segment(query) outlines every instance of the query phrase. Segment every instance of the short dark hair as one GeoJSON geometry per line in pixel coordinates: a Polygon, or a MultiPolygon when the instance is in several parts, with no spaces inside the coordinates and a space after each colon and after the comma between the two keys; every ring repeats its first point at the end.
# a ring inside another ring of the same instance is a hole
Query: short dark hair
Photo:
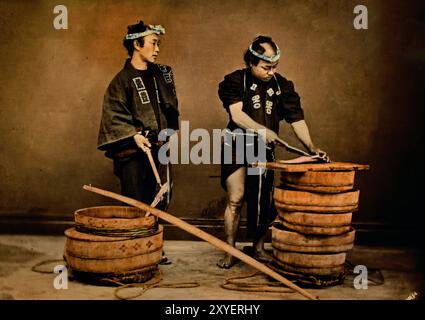
{"type": "MultiPolygon", "coordinates": [[[[129,56],[132,57],[134,50],[134,40],[137,40],[140,46],[143,47],[144,45],[144,37],[140,37],[136,39],[128,40],[124,39],[123,44],[124,46],[127,50],[129,56]]],[[[144,24],[144,23],[141,19],[137,24],[131,25],[130,25],[126,28],[128,29],[127,34],[140,33],[146,31],[148,28],[148,26],[144,24]]]]}
{"type": "MultiPolygon", "coordinates": [[[[277,46],[270,36],[266,36],[261,35],[257,37],[256,37],[252,43],[252,49],[258,53],[262,55],[265,51],[264,47],[260,45],[267,42],[273,49],[276,54],[277,50],[277,46]]],[[[247,67],[250,67],[250,65],[254,65],[255,66],[259,64],[260,58],[257,57],[252,54],[248,48],[244,55],[244,61],[247,67]]]]}

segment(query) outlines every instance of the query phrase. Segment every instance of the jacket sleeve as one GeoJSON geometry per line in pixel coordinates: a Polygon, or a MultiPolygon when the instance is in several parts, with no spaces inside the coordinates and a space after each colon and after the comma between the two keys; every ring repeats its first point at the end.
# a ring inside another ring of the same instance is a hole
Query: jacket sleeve
{"type": "Polygon", "coordinates": [[[161,80],[162,86],[160,83],[160,92],[162,99],[162,109],[165,116],[167,120],[167,127],[175,130],[179,130],[179,118],[178,101],[177,97],[175,84],[173,71],[170,66],[162,65],[157,65],[162,74],[161,80]]]}
{"type": "Polygon", "coordinates": [[[135,135],[138,131],[134,124],[132,112],[128,104],[128,100],[126,90],[122,80],[117,75],[111,82],[104,96],[101,121],[98,139],[98,149],[103,150],[107,150],[111,145],[135,135]]]}
{"type": "Polygon", "coordinates": [[[285,119],[286,122],[291,123],[304,119],[304,112],[301,106],[300,97],[295,90],[293,82],[288,80],[278,74],[277,77],[281,91],[281,98],[278,111],[279,116],[281,120],[285,119]]]}

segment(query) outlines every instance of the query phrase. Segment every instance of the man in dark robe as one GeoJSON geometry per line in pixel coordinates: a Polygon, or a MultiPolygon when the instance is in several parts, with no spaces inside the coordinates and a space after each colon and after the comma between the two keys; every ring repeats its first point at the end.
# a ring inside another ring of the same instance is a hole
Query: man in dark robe
{"type": "Polygon", "coordinates": [[[159,188],[147,154],[150,151],[161,176],[162,183],[168,183],[168,201],[162,201],[159,207],[165,209],[169,202],[171,188],[169,167],[162,165],[158,159],[158,151],[161,146],[158,135],[162,129],[178,129],[178,103],[176,95],[174,81],[171,67],[165,65],[155,64],[160,50],[160,36],[166,32],[162,26],[145,25],[141,20],[138,24],[129,26],[123,43],[128,52],[129,58],[125,62],[123,69],[115,76],[109,85],[104,97],[102,116],[98,139],[98,149],[105,152],[106,156],[113,159],[114,173],[120,180],[122,194],[148,204],[152,203],[159,188]]]}
{"type": "MultiPolygon", "coordinates": [[[[247,168],[250,164],[245,157],[244,162],[236,161],[242,151],[246,156],[246,150],[238,150],[237,140],[241,133],[247,137],[253,132],[259,139],[254,144],[246,143],[245,148],[254,148],[254,152],[261,152],[260,142],[268,143],[263,155],[264,161],[274,161],[274,146],[275,142],[286,143],[278,136],[280,120],[284,120],[290,124],[299,140],[312,155],[316,154],[325,159],[328,155],[313,144],[304,117],[304,113],[300,103],[300,98],[294,88],[293,83],[276,72],[280,56],[280,50],[270,37],[259,36],[253,42],[245,53],[244,60],[247,68],[235,71],[225,76],[224,80],[219,85],[219,96],[230,118],[227,128],[228,133],[222,148],[221,182],[228,195],[228,199],[224,217],[226,240],[230,245],[235,246],[243,201],[247,200],[247,225],[248,237],[253,239],[253,256],[262,262],[269,262],[270,256],[264,251],[264,243],[267,232],[276,215],[272,197],[274,176],[271,170],[255,175],[247,173],[247,168]],[[231,154],[231,159],[224,159],[226,154],[231,154]],[[231,150],[226,153],[226,148],[231,150]]],[[[220,268],[230,268],[236,259],[227,253],[217,264],[220,268]]]]}

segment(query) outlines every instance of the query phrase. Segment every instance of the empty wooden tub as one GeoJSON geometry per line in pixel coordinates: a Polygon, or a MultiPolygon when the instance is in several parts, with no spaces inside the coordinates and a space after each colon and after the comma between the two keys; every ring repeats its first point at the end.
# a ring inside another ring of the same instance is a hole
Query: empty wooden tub
{"type": "Polygon", "coordinates": [[[75,227],[65,231],[66,240],[64,254],[64,258],[70,268],[72,275],[82,281],[96,284],[109,285],[124,283],[144,282],[152,278],[162,257],[163,241],[163,227],[158,224],[154,216],[145,217],[145,212],[136,208],[125,206],[103,206],[80,209],[75,212],[75,227]]]}
{"type": "Polygon", "coordinates": [[[122,273],[157,265],[161,259],[163,244],[163,228],[160,224],[157,230],[153,235],[145,237],[130,238],[126,237],[114,237],[93,235],[79,232],[72,228],[65,231],[66,240],[64,256],[71,269],[82,272],[97,273],[122,273]]]}

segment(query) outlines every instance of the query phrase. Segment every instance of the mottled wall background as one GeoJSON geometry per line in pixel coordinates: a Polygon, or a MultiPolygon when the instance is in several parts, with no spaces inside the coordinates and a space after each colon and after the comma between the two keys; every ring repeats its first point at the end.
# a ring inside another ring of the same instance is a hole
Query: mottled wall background
{"type": "MultiPolygon", "coordinates": [[[[312,136],[317,145],[328,151],[333,160],[371,164],[371,171],[358,174],[357,185],[361,190],[360,211],[354,215],[354,221],[386,223],[400,227],[415,224],[423,218],[416,206],[421,204],[421,184],[424,179],[421,154],[423,147],[425,38],[424,5],[419,1],[286,0],[264,1],[247,0],[191,1],[154,0],[138,1],[0,1],[0,120],[0,212],[48,213],[71,216],[77,208],[113,203],[108,200],[82,190],[82,185],[88,183],[114,191],[119,191],[118,180],[111,174],[112,163],[95,149],[103,95],[109,82],[123,65],[126,53],[121,43],[127,25],[142,19],[149,23],[163,23],[167,32],[163,40],[160,62],[173,66],[178,90],[182,120],[189,120],[191,128],[224,128],[227,116],[217,97],[217,85],[225,74],[243,66],[242,54],[254,37],[261,33],[271,35],[284,51],[278,71],[294,82],[301,97],[312,136]],[[353,28],[353,8],[358,4],[366,5],[369,12],[369,29],[360,31],[353,28]],[[53,29],[53,7],[58,4],[67,5],[69,17],[69,30],[53,29]]],[[[219,168],[212,165],[181,165],[175,167],[175,193],[170,211],[181,217],[218,217],[224,193],[219,186],[219,168]]],[[[289,127],[282,125],[282,137],[299,146],[289,127]]],[[[281,158],[290,158],[291,154],[280,154],[281,158]]]]}

